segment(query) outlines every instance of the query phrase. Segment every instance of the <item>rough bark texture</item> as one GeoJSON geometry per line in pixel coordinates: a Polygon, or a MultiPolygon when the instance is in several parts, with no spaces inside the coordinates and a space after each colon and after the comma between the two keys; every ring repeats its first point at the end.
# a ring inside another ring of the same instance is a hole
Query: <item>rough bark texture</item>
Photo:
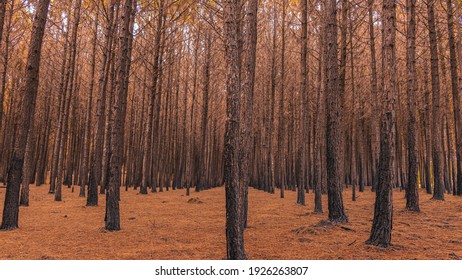
{"type": "Polygon", "coordinates": [[[329,220],[343,223],[348,221],[347,217],[344,210],[342,194],[341,190],[342,174],[340,167],[340,138],[342,137],[340,120],[341,96],[339,89],[337,55],[337,12],[335,0],[328,0],[326,7],[327,16],[326,35],[326,46],[327,50],[326,63],[327,68],[326,113],[327,120],[326,129],[326,152],[327,174],[327,183],[329,220]]]}
{"type": "Polygon", "coordinates": [[[223,7],[224,34],[225,48],[226,72],[226,90],[227,94],[226,101],[226,114],[224,160],[224,177],[226,197],[226,228],[227,250],[227,258],[233,260],[245,259],[244,244],[244,236],[243,225],[240,219],[242,208],[242,199],[241,195],[243,192],[239,183],[239,137],[240,95],[240,70],[241,55],[240,51],[241,29],[241,18],[240,9],[241,1],[237,0],[223,0],[223,7]]]}
{"type": "Polygon", "coordinates": [[[407,57],[406,61],[407,69],[407,82],[406,87],[408,99],[409,112],[408,135],[408,182],[406,190],[406,209],[417,212],[420,211],[419,207],[418,184],[417,138],[417,92],[418,86],[417,88],[416,54],[416,47],[415,43],[416,39],[416,21],[415,6],[416,0],[407,0],[407,7],[408,27],[407,34],[407,57]]]}
{"type": "Polygon", "coordinates": [[[432,119],[432,136],[431,140],[432,146],[433,173],[434,177],[434,186],[433,199],[440,200],[444,200],[444,169],[442,139],[442,118],[440,86],[438,59],[438,53],[435,15],[434,8],[435,0],[430,0],[427,4],[429,37],[430,39],[431,73],[432,103],[433,118],[432,119]]]}
{"type": "Polygon", "coordinates": [[[382,67],[383,81],[383,109],[381,115],[380,144],[380,155],[378,173],[378,181],[377,185],[373,224],[369,240],[366,243],[378,246],[389,247],[391,244],[392,222],[393,212],[392,193],[394,180],[393,176],[394,172],[394,168],[395,114],[396,76],[396,62],[395,45],[396,31],[395,27],[396,19],[396,2],[393,0],[384,0],[382,9],[383,25],[382,59],[383,63],[382,67]]]}
{"type": "Polygon", "coordinates": [[[7,182],[7,187],[3,211],[2,223],[0,229],[7,230],[18,228],[19,204],[19,196],[25,150],[29,131],[35,110],[35,103],[39,81],[39,76],[40,58],[43,38],[48,12],[49,4],[50,0],[40,0],[34,18],[29,50],[27,60],[27,70],[25,76],[24,83],[20,92],[23,101],[20,110],[20,118],[16,141],[14,145],[13,156],[9,166],[7,182]]]}
{"type": "Polygon", "coordinates": [[[461,105],[461,96],[459,95],[460,77],[458,74],[458,70],[455,39],[454,30],[454,20],[453,11],[452,0],[447,0],[447,10],[448,32],[449,41],[450,57],[451,88],[452,95],[453,99],[454,109],[454,118],[456,142],[456,158],[457,178],[456,182],[457,184],[456,191],[457,195],[462,196],[462,111],[460,107],[461,105]]]}
{"type": "Polygon", "coordinates": [[[106,208],[105,229],[113,231],[120,230],[120,224],[119,201],[118,192],[120,191],[122,170],[123,158],[124,126],[125,122],[126,102],[128,89],[127,76],[130,70],[130,63],[131,55],[129,42],[132,35],[130,26],[132,10],[132,0],[125,0],[123,3],[123,12],[121,16],[121,26],[119,43],[120,47],[118,56],[117,69],[116,89],[114,95],[114,102],[111,108],[111,113],[114,120],[114,124],[111,130],[112,135],[111,139],[109,157],[109,165],[108,186],[106,194],[106,208]]]}
{"type": "Polygon", "coordinates": [[[252,132],[253,110],[254,87],[256,60],[257,30],[257,22],[258,0],[249,0],[246,7],[245,24],[244,28],[243,69],[244,76],[241,91],[241,95],[240,99],[243,110],[240,110],[241,114],[240,131],[239,142],[240,146],[239,161],[239,169],[240,189],[244,192],[241,194],[243,201],[243,209],[241,219],[244,227],[247,227],[248,199],[248,195],[249,177],[250,173],[249,166],[251,166],[250,159],[252,151],[252,132]]]}

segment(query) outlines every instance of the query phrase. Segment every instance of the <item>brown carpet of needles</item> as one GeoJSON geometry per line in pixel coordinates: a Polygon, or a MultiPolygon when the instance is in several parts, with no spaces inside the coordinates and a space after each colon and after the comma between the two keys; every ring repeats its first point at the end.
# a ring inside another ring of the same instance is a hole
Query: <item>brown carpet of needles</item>
{"type": "MultiPolygon", "coordinates": [[[[20,228],[13,231],[0,231],[0,259],[222,259],[226,256],[225,231],[225,196],[223,187],[197,193],[192,190],[189,197],[185,196],[185,190],[179,190],[141,195],[132,189],[127,192],[121,188],[121,232],[108,232],[104,230],[105,195],[100,196],[100,207],[85,207],[85,198],[78,197],[77,187],[73,194],[69,188],[63,188],[63,202],[54,202],[46,186],[37,187],[31,186],[30,207],[20,207],[20,228]]],[[[313,214],[314,193],[307,194],[307,206],[296,205],[296,192],[287,191],[285,199],[280,199],[278,193],[273,195],[252,189],[249,190],[249,227],[245,232],[245,247],[248,259],[462,259],[462,198],[446,194],[446,201],[435,201],[421,189],[420,196],[421,213],[412,213],[405,210],[404,192],[394,191],[393,247],[385,248],[366,245],[372,223],[375,194],[368,189],[363,193],[357,192],[357,201],[351,201],[351,188],[347,188],[342,192],[350,223],[337,225],[327,222],[327,197],[323,196],[324,214],[313,214]]],[[[0,188],[0,211],[3,207],[5,188],[0,188]]]]}

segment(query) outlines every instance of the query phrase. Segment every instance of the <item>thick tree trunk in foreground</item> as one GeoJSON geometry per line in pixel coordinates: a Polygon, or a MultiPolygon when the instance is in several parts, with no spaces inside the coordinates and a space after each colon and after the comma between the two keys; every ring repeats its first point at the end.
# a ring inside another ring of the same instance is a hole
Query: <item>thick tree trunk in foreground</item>
{"type": "Polygon", "coordinates": [[[43,38],[48,12],[49,4],[50,0],[41,0],[38,4],[34,19],[27,61],[27,69],[24,83],[20,92],[23,101],[21,105],[19,118],[20,118],[16,141],[14,145],[13,156],[9,167],[7,183],[7,187],[3,212],[2,223],[0,229],[5,230],[9,230],[18,228],[19,204],[19,196],[22,174],[23,162],[30,125],[33,120],[35,109],[35,103],[39,81],[39,76],[40,58],[43,38]]]}
{"type": "Polygon", "coordinates": [[[387,247],[391,245],[393,206],[392,200],[394,164],[395,118],[396,75],[395,65],[396,61],[395,48],[396,29],[395,25],[396,21],[396,2],[393,0],[383,0],[383,38],[382,46],[383,76],[383,108],[381,115],[380,146],[380,155],[378,173],[378,180],[374,213],[374,218],[370,237],[366,243],[378,246],[387,247]]]}
{"type": "Polygon", "coordinates": [[[223,7],[224,34],[225,46],[226,74],[226,93],[227,91],[226,105],[225,149],[224,152],[224,177],[226,196],[226,228],[227,250],[227,258],[233,260],[245,259],[244,244],[244,234],[243,225],[241,221],[242,201],[242,192],[239,177],[239,162],[238,157],[240,149],[239,144],[240,88],[241,55],[240,51],[241,29],[241,15],[240,11],[241,1],[237,0],[223,0],[223,7]]]}
{"type": "Polygon", "coordinates": [[[120,47],[118,56],[117,67],[116,89],[114,95],[114,102],[111,108],[111,112],[114,122],[111,132],[112,132],[109,155],[109,162],[108,187],[106,193],[106,207],[105,228],[112,231],[116,230],[120,230],[120,224],[119,201],[118,192],[120,191],[122,170],[123,158],[124,129],[126,108],[126,103],[128,88],[127,77],[130,71],[130,61],[131,57],[130,48],[130,38],[132,35],[130,26],[132,11],[132,0],[125,0],[123,3],[123,13],[121,16],[120,47]]]}
{"type": "Polygon", "coordinates": [[[348,221],[347,217],[344,210],[341,183],[343,180],[340,168],[340,140],[342,133],[340,116],[341,102],[341,96],[339,89],[337,55],[337,12],[335,0],[328,0],[326,7],[327,16],[326,37],[326,43],[327,51],[326,55],[327,75],[327,81],[326,114],[327,118],[326,135],[326,150],[327,172],[327,181],[329,220],[343,223],[348,221]]]}

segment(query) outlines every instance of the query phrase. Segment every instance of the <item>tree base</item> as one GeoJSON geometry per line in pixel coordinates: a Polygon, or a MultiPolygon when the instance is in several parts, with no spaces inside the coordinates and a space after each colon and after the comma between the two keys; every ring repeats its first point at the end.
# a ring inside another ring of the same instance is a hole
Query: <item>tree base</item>
{"type": "Polygon", "coordinates": [[[392,245],[391,243],[383,242],[379,240],[372,240],[370,239],[365,242],[367,245],[371,245],[379,247],[386,248],[391,247],[392,245]]]}

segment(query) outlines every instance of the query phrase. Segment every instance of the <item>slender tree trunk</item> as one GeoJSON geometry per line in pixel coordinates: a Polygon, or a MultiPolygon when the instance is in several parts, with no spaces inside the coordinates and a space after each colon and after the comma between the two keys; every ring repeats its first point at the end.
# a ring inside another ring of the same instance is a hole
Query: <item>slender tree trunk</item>
{"type": "Polygon", "coordinates": [[[254,86],[256,63],[257,28],[258,0],[249,0],[246,7],[243,57],[244,74],[240,99],[242,108],[240,118],[241,117],[239,143],[240,147],[239,162],[239,168],[240,190],[244,192],[241,195],[243,199],[242,223],[244,228],[247,227],[248,201],[248,187],[250,182],[249,178],[251,162],[250,156],[252,151],[251,135],[253,118],[254,86]]]}
{"type": "Polygon", "coordinates": [[[454,21],[452,0],[447,0],[447,10],[448,32],[449,39],[450,59],[451,86],[451,90],[453,99],[454,109],[454,118],[456,145],[456,152],[457,184],[456,191],[457,195],[462,196],[462,111],[460,107],[462,102],[459,94],[460,78],[461,76],[458,75],[458,70],[455,39],[454,30],[454,21]]]}
{"type": "Polygon", "coordinates": [[[61,131],[61,135],[57,136],[61,138],[60,143],[58,161],[56,179],[56,189],[54,195],[54,201],[61,201],[62,199],[63,168],[66,151],[66,147],[68,136],[68,123],[70,108],[73,96],[75,89],[74,83],[76,54],[77,52],[77,41],[78,29],[80,21],[80,12],[81,4],[82,0],[78,0],[75,4],[74,11],[74,19],[72,33],[71,38],[69,67],[68,72],[70,83],[63,100],[63,105],[65,109],[60,112],[62,113],[60,121],[61,131]]]}
{"type": "MultiPolygon", "coordinates": [[[[372,112],[377,112],[378,108],[379,108],[378,103],[377,75],[376,57],[375,40],[373,13],[374,0],[368,0],[368,7],[369,29],[369,35],[371,59],[371,108],[372,112]]],[[[379,124],[377,118],[374,114],[371,117],[371,132],[372,168],[372,190],[375,191],[376,189],[378,178],[376,174],[378,166],[379,144],[379,124]]]]}
{"type": "Polygon", "coordinates": [[[430,44],[431,68],[432,96],[432,108],[433,112],[432,127],[432,155],[433,163],[434,185],[434,190],[433,199],[440,200],[444,200],[444,170],[442,141],[442,115],[441,106],[440,85],[438,65],[438,52],[434,6],[435,0],[430,0],[427,4],[428,21],[430,44]]]}
{"type": "MultiPolygon", "coordinates": [[[[6,12],[7,0],[0,0],[0,48],[1,50],[4,25],[6,12]]],[[[3,118],[3,110],[4,92],[4,88],[2,88],[0,94],[0,130],[3,118]]],[[[12,1],[11,7],[11,11],[13,11],[13,9],[14,1],[12,1]]],[[[9,36],[7,36],[6,44],[8,44],[8,42],[9,36]]],[[[9,30],[5,31],[8,35],[9,31],[9,30]]],[[[7,28],[9,29],[9,24],[7,24],[7,28]]],[[[11,19],[8,20],[11,21],[11,19]]]]}
{"type": "MultiPolygon", "coordinates": [[[[307,10],[307,0],[300,0],[301,18],[301,46],[300,69],[300,93],[302,96],[302,111],[303,119],[301,122],[301,129],[303,137],[301,137],[301,144],[300,142],[302,158],[304,158],[307,154],[307,145],[308,139],[306,131],[310,130],[309,129],[308,110],[307,76],[307,10]]],[[[298,185],[297,204],[301,205],[305,205],[305,193],[304,184],[300,182],[298,185]]],[[[303,168],[307,168],[303,164],[303,168]]],[[[302,174],[304,172],[298,171],[302,174]]]]}
{"type": "Polygon", "coordinates": [[[416,39],[416,17],[415,8],[416,0],[407,0],[407,17],[408,21],[407,32],[407,57],[406,61],[407,67],[407,90],[409,112],[408,135],[408,182],[406,190],[406,209],[413,211],[419,212],[418,179],[418,168],[417,145],[417,92],[418,88],[417,83],[416,58],[415,59],[416,49],[415,43],[416,39]]]}
{"type": "Polygon", "coordinates": [[[285,67],[285,59],[286,37],[285,31],[286,29],[286,14],[287,0],[283,0],[282,18],[281,29],[281,35],[282,39],[281,46],[281,89],[279,101],[278,141],[278,183],[280,187],[280,198],[284,198],[284,193],[286,185],[286,168],[287,164],[285,150],[285,113],[284,109],[285,81],[285,76],[286,72],[285,67]]]}
{"type": "Polygon", "coordinates": [[[151,183],[152,174],[151,173],[151,165],[153,153],[151,146],[152,140],[153,130],[153,121],[155,112],[154,111],[156,107],[155,104],[156,102],[160,102],[160,100],[156,100],[157,91],[157,85],[159,78],[159,60],[160,54],[161,40],[163,19],[163,12],[164,0],[160,0],[159,9],[156,25],[156,34],[154,44],[153,74],[152,87],[150,93],[150,101],[148,109],[148,116],[147,121],[145,124],[144,133],[145,131],[144,144],[144,151],[142,163],[142,180],[140,188],[140,194],[147,194],[147,190],[151,183]]]}
{"type": "Polygon", "coordinates": [[[431,134],[432,136],[431,127],[432,113],[431,109],[431,105],[430,92],[428,84],[429,77],[428,76],[428,65],[425,59],[424,70],[424,80],[425,102],[425,134],[425,180],[426,190],[427,194],[432,194],[431,165],[431,134]]]}
{"type": "Polygon", "coordinates": [[[106,98],[106,93],[107,79],[109,71],[109,59],[111,51],[112,41],[112,32],[114,13],[114,7],[117,0],[111,0],[109,4],[108,17],[105,33],[105,38],[102,61],[100,66],[98,86],[98,92],[96,114],[96,130],[94,134],[93,149],[92,148],[91,158],[89,180],[87,200],[86,206],[98,206],[98,188],[101,178],[103,143],[103,136],[105,116],[106,98]]]}
{"type": "Polygon", "coordinates": [[[81,179],[80,192],[79,196],[84,197],[85,195],[85,186],[89,183],[88,176],[88,166],[90,154],[91,123],[92,102],[93,98],[94,85],[94,81],[96,61],[96,55],[97,35],[99,20],[99,12],[97,12],[95,20],[93,44],[92,48],[91,69],[89,90],[89,94],[88,99],[86,116],[85,125],[85,131],[83,149],[84,147],[82,162],[81,175],[81,179]]]}
{"type": "Polygon", "coordinates": [[[199,166],[201,170],[199,174],[199,180],[196,185],[195,191],[198,192],[203,189],[207,189],[206,174],[208,171],[206,164],[206,159],[208,147],[207,144],[207,130],[209,106],[209,94],[210,84],[211,52],[212,36],[210,28],[206,33],[205,37],[205,50],[204,73],[204,79],[202,103],[201,135],[201,150],[199,166]]]}

